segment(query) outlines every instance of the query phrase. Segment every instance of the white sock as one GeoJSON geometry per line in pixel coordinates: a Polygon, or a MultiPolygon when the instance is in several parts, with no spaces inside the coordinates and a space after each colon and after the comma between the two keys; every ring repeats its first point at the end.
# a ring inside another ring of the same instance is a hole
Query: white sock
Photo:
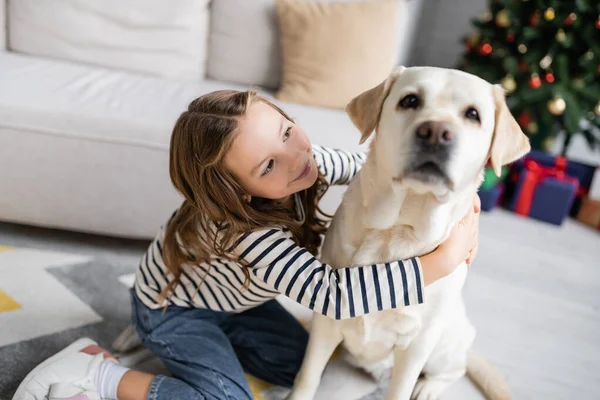
{"type": "Polygon", "coordinates": [[[129,369],[113,362],[109,360],[104,360],[100,365],[96,373],[95,382],[96,389],[100,397],[103,399],[117,400],[117,389],[120,381],[123,376],[129,369]]]}

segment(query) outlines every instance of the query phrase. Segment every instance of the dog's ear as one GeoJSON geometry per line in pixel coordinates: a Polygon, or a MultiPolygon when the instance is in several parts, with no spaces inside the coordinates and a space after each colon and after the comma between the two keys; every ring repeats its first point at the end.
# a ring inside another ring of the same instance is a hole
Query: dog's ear
{"type": "Polygon", "coordinates": [[[346,111],[354,124],[362,134],[360,144],[363,144],[375,129],[379,120],[383,103],[388,94],[393,83],[397,78],[406,68],[402,66],[397,66],[391,73],[386,80],[375,87],[364,92],[353,99],[346,107],[346,111]]]}
{"type": "Polygon", "coordinates": [[[490,150],[490,156],[492,167],[497,176],[501,176],[502,166],[510,163],[520,158],[529,152],[531,148],[528,137],[522,131],[519,125],[511,113],[507,105],[503,88],[499,85],[494,85],[493,92],[495,103],[495,124],[492,142],[490,150]]]}

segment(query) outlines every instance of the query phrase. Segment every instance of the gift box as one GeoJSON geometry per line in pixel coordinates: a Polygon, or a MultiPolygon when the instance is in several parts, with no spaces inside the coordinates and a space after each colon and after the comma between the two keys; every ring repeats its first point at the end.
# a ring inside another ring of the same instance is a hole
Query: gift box
{"type": "Polygon", "coordinates": [[[508,169],[506,166],[502,167],[501,177],[497,176],[493,169],[489,165],[484,168],[484,180],[480,186],[480,189],[491,189],[499,185],[503,181],[504,181],[508,173],[508,169]]]}
{"type": "Polygon", "coordinates": [[[578,220],[585,224],[593,227],[600,230],[600,202],[592,199],[588,197],[584,197],[581,207],[577,215],[578,220]]]}
{"type": "Polygon", "coordinates": [[[595,201],[600,201],[600,167],[596,169],[596,170],[590,185],[588,192],[588,198],[595,201]]]}
{"type": "MultiPolygon", "coordinates": [[[[526,160],[530,159],[536,161],[540,166],[549,167],[558,166],[563,169],[566,175],[572,177],[577,178],[579,182],[579,188],[569,212],[571,216],[576,217],[581,204],[581,201],[585,195],[587,195],[595,175],[596,167],[575,161],[569,160],[564,157],[554,155],[538,150],[532,150],[525,159],[515,162],[512,169],[511,176],[513,176],[513,186],[516,181],[513,175],[518,175],[523,168],[526,160]]],[[[514,190],[514,186],[507,188],[507,193],[512,199],[512,194],[514,190]]]]}
{"type": "Polygon", "coordinates": [[[490,188],[480,188],[478,192],[481,202],[481,210],[488,212],[494,209],[500,202],[504,189],[504,185],[499,184],[495,186],[490,188]]]}
{"type": "Polygon", "coordinates": [[[524,159],[518,161],[513,164],[513,170],[518,171],[524,167],[524,164],[527,159],[532,159],[542,166],[549,167],[553,167],[558,164],[565,163],[564,168],[566,175],[577,178],[579,182],[581,190],[587,191],[591,184],[595,174],[596,166],[589,165],[575,161],[569,160],[562,156],[558,156],[547,153],[540,150],[531,150],[524,159]]]}
{"type": "Polygon", "coordinates": [[[579,182],[577,178],[565,174],[566,164],[564,158],[555,158],[556,164],[552,166],[544,166],[529,158],[524,161],[516,178],[516,184],[510,207],[516,213],[557,225],[561,225],[568,214],[579,189],[579,182]]]}

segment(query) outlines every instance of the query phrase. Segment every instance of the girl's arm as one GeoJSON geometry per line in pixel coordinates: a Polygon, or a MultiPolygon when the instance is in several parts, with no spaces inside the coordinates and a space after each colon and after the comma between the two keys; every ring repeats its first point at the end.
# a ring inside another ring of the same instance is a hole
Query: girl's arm
{"type": "Polygon", "coordinates": [[[323,174],[330,185],[341,185],[348,184],[358,172],[366,160],[366,153],[352,153],[341,150],[334,149],[317,145],[313,145],[312,147],[315,160],[320,170],[323,174]]]}
{"type": "Polygon", "coordinates": [[[449,237],[433,252],[427,255],[388,263],[334,269],[329,265],[322,263],[306,250],[295,243],[290,233],[280,229],[261,230],[242,235],[233,247],[233,253],[243,259],[250,269],[252,274],[279,292],[314,311],[336,319],[344,319],[362,315],[372,311],[398,308],[423,302],[423,290],[425,286],[451,273],[459,265],[466,260],[472,261],[477,246],[480,205],[479,198],[475,196],[473,206],[466,215],[453,229],[449,237]]]}
{"type": "Polygon", "coordinates": [[[236,244],[233,253],[241,257],[247,264],[252,274],[277,291],[314,311],[336,319],[350,318],[374,311],[398,308],[423,302],[423,288],[434,276],[430,273],[424,279],[421,261],[431,262],[428,255],[421,259],[415,257],[407,260],[364,266],[335,269],[319,261],[304,248],[297,245],[292,239],[290,234],[280,229],[271,229],[258,231],[243,235],[236,244]]]}

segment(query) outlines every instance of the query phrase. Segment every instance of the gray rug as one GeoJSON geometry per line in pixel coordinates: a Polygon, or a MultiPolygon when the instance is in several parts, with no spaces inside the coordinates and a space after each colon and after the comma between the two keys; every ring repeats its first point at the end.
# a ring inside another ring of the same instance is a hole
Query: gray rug
{"type": "MultiPolygon", "coordinates": [[[[569,219],[560,228],[499,210],[481,216],[481,231],[479,255],[469,274],[464,293],[469,316],[478,331],[474,347],[504,373],[516,399],[600,399],[600,340],[600,270],[598,262],[600,233],[569,219]]],[[[129,321],[129,301],[127,288],[118,278],[133,271],[147,243],[27,227],[0,223],[0,245],[33,248],[51,252],[58,251],[87,257],[87,261],[65,265],[58,262],[45,269],[54,281],[58,281],[72,296],[70,305],[57,307],[53,302],[46,302],[47,313],[25,321],[31,326],[25,336],[34,336],[0,346],[0,400],[9,399],[21,379],[38,363],[81,336],[89,336],[108,347],[129,321]],[[84,324],[41,334],[53,320],[63,318],[69,324],[78,319],[88,321],[84,324]]],[[[11,295],[6,284],[20,276],[26,281],[27,265],[3,267],[0,261],[0,310],[3,305],[3,294],[11,295]]],[[[473,400],[482,398],[472,387],[466,378],[451,387],[443,396],[444,400],[473,400]]],[[[0,312],[0,344],[11,337],[14,326],[6,322],[5,316],[17,315],[17,311],[0,312]]],[[[33,297],[42,301],[47,285],[38,285],[33,297]]],[[[380,388],[368,396],[369,400],[382,399],[386,388],[380,388]]],[[[27,310],[25,302],[17,301],[27,310]]]]}
{"type": "MultiPolygon", "coordinates": [[[[0,347],[0,360],[2,360],[2,373],[0,377],[0,399],[10,399],[23,377],[40,362],[49,357],[75,340],[81,337],[86,336],[95,340],[102,346],[109,348],[112,342],[123,329],[128,325],[130,313],[129,306],[129,294],[126,287],[118,280],[119,276],[134,271],[135,265],[112,265],[105,261],[94,260],[82,265],[73,265],[49,268],[46,270],[101,317],[102,321],[70,329],[5,346],[0,347]]],[[[69,309],[57,311],[64,313],[69,313],[69,309]]],[[[0,333],[7,328],[0,328],[0,333]]]]}

